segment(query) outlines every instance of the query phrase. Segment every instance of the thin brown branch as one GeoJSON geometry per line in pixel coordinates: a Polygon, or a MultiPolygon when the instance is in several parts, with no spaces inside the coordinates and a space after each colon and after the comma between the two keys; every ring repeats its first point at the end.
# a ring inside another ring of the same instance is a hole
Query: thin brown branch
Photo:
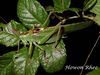
{"type": "Polygon", "coordinates": [[[100,35],[99,35],[96,41],[89,54],[87,57],[86,61],[85,62],[81,71],[79,75],[81,75],[87,62],[94,49],[97,44],[98,40],[99,42],[100,35]]]}

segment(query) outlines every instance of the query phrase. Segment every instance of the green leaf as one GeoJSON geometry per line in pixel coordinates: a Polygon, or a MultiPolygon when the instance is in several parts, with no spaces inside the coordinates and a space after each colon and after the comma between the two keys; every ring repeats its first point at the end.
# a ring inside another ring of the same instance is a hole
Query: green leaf
{"type": "Polygon", "coordinates": [[[0,56],[0,75],[15,75],[14,70],[13,60],[13,56],[16,54],[15,51],[13,51],[3,54],[3,56],[0,56]]]}
{"type": "Polygon", "coordinates": [[[51,6],[46,6],[45,9],[47,11],[51,11],[56,10],[51,6]]]}
{"type": "Polygon", "coordinates": [[[97,3],[95,5],[90,11],[98,15],[100,15],[100,0],[97,0],[97,3]]]}
{"type": "Polygon", "coordinates": [[[77,8],[68,8],[66,9],[65,10],[65,11],[69,10],[75,12],[79,17],[80,15],[79,14],[79,10],[81,9],[77,8]]]}
{"type": "Polygon", "coordinates": [[[93,4],[94,6],[97,1],[98,0],[85,0],[84,3],[83,8],[83,12],[90,9],[92,6],[93,8],[93,4]]]}
{"type": "Polygon", "coordinates": [[[94,17],[94,21],[99,24],[97,25],[100,25],[100,0],[97,0],[97,3],[95,5],[90,11],[96,14],[96,17],[94,17]]]}
{"type": "Polygon", "coordinates": [[[62,13],[65,9],[69,8],[70,4],[71,4],[71,0],[53,0],[54,4],[55,11],[54,12],[62,13]]]}
{"type": "Polygon", "coordinates": [[[98,68],[86,74],[87,75],[100,75],[100,67],[98,67],[98,68]]]}
{"type": "Polygon", "coordinates": [[[48,63],[46,62],[43,56],[43,50],[42,52],[39,48],[39,57],[41,64],[45,71],[49,73],[53,73],[58,71],[62,69],[64,67],[66,60],[66,55],[67,57],[66,53],[65,44],[64,45],[63,40],[61,40],[58,44],[56,48],[59,49],[61,49],[61,51],[55,50],[54,51],[53,47],[55,44],[56,43],[44,45],[40,46],[45,50],[47,61],[48,59],[48,63]]]}
{"type": "MultiPolygon", "coordinates": [[[[69,10],[75,12],[79,17],[79,13],[78,13],[80,9],[78,8],[67,8],[62,11],[66,11],[69,10]]],[[[46,6],[45,9],[47,11],[54,11],[55,13],[55,9],[51,6],[46,6]]]]}
{"type": "Polygon", "coordinates": [[[0,75],[14,75],[13,62],[11,57],[0,57],[0,75]]]}
{"type": "Polygon", "coordinates": [[[0,56],[0,75],[15,75],[14,70],[13,60],[13,56],[16,54],[15,51],[11,51],[11,52],[6,53],[2,56],[0,56]]]}
{"type": "Polygon", "coordinates": [[[93,20],[100,26],[100,15],[96,15],[96,18],[95,16],[93,20]]]}
{"type": "Polygon", "coordinates": [[[0,27],[2,27],[3,28],[3,31],[0,31],[0,44],[6,45],[5,46],[11,46],[12,48],[13,46],[17,46],[18,44],[19,37],[18,36],[19,36],[19,34],[22,34],[25,33],[27,31],[26,28],[22,25],[20,23],[17,23],[16,21],[13,20],[11,20],[11,22],[8,23],[7,25],[0,23],[0,27]],[[18,33],[20,33],[18,34],[18,33]]]}
{"type": "Polygon", "coordinates": [[[11,46],[11,47],[19,45],[18,44],[18,40],[19,40],[18,36],[14,35],[15,34],[10,34],[6,32],[0,32],[0,44],[2,44],[6,46],[11,46]]]}
{"type": "Polygon", "coordinates": [[[35,0],[20,0],[18,1],[17,10],[17,14],[20,20],[24,25],[30,29],[34,28],[33,27],[34,24],[36,27],[47,27],[49,24],[49,19],[46,24],[47,25],[43,25],[43,24],[46,20],[48,16],[48,15],[44,8],[43,9],[43,5],[42,7],[41,4],[35,0]]]}
{"type": "Polygon", "coordinates": [[[31,60],[30,63],[28,63],[30,59],[28,54],[28,50],[24,47],[25,48],[20,49],[19,53],[15,55],[14,56],[14,60],[13,58],[14,63],[14,67],[16,75],[35,75],[35,73],[36,73],[38,68],[40,65],[38,55],[38,51],[37,47],[35,47],[33,55],[31,60]]]}
{"type": "MultiPolygon", "coordinates": [[[[3,58],[4,57],[14,58],[12,57],[17,53],[14,51],[13,51],[3,54],[3,58]]],[[[2,57],[2,56],[1,55],[1,57],[2,57]]]]}

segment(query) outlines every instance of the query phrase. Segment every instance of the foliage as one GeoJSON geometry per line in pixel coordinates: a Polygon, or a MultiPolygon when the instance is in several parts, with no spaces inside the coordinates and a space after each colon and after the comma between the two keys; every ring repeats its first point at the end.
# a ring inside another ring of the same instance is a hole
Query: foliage
{"type": "MultiPolygon", "coordinates": [[[[69,33],[72,32],[86,28],[92,25],[94,20],[99,25],[100,25],[99,18],[100,16],[99,11],[100,1],[98,0],[85,0],[84,2],[83,9],[76,8],[72,8],[70,7],[71,3],[71,0],[53,0],[54,6],[48,6],[44,8],[37,0],[19,0],[17,6],[17,13],[18,17],[21,22],[22,23],[15,22],[17,21],[12,20],[7,24],[0,23],[0,28],[1,26],[0,33],[0,44],[2,44],[8,47],[13,47],[18,45],[19,48],[19,39],[22,45],[23,43],[24,45],[21,49],[20,48],[18,53],[17,53],[14,51],[9,52],[4,54],[5,55],[0,56],[0,75],[35,75],[40,65],[41,64],[45,71],[49,73],[53,73],[61,70],[63,67],[66,61],[67,54],[65,53],[67,52],[63,40],[64,35],[69,33]],[[60,21],[56,26],[48,27],[50,24],[50,18],[52,13],[54,13],[55,15],[60,21]],[[66,20],[73,19],[75,18],[88,18],[81,22],[77,22],[69,24],[66,24],[66,20]],[[73,12],[77,15],[72,15],[70,16],[66,14],[64,14],[68,17],[59,15],[60,14],[63,14],[63,12],[69,12],[67,11],[73,12]],[[85,13],[87,11],[91,12],[95,14],[97,15],[95,16],[86,16],[85,13]],[[82,12],[82,17],[80,14],[81,10],[82,12]],[[51,11],[50,12],[48,15],[47,11],[51,11]],[[57,15],[55,13],[59,14],[57,15]],[[54,47],[55,45],[56,49],[54,47]],[[60,28],[61,26],[61,30],[60,28]]],[[[98,72],[96,73],[99,75],[98,72]]],[[[86,75],[91,75],[89,74],[88,74],[86,75]]],[[[94,70],[93,72],[95,72],[94,70]]]]}

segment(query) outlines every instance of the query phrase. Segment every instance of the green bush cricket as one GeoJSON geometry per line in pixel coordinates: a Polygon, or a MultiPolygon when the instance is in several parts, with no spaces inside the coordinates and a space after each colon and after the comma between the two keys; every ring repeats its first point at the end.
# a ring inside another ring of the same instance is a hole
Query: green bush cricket
{"type": "MultiPolygon", "coordinates": [[[[41,48],[42,47],[38,44],[51,43],[55,42],[55,46],[53,47],[56,51],[56,48],[55,48],[57,44],[57,40],[58,42],[60,35],[61,37],[61,33],[62,34],[66,33],[64,34],[68,33],[82,29],[87,27],[91,25],[92,25],[93,22],[91,21],[84,21],[86,22],[72,23],[74,24],[61,25],[61,22],[55,26],[51,27],[43,28],[37,28],[27,32],[28,33],[23,34],[19,36],[22,41],[25,45],[28,44],[27,41],[30,43],[29,52],[29,57],[31,53],[31,48],[32,44],[33,44],[42,50],[43,52],[44,57],[46,61],[47,63],[47,61],[44,50],[45,49],[41,48]]],[[[67,21],[65,19],[64,18],[63,22],[67,21]]],[[[62,50],[57,49],[60,51],[62,50]]]]}
{"type": "MultiPolygon", "coordinates": [[[[28,32],[19,36],[23,43],[26,45],[28,44],[28,41],[30,43],[30,47],[29,47],[29,56],[31,56],[31,52],[32,51],[31,48],[32,48],[32,44],[33,44],[39,48],[43,51],[43,54],[46,61],[47,62],[47,60],[45,56],[45,53],[43,48],[41,48],[41,46],[39,44],[44,44],[50,38],[51,35],[55,33],[58,32],[58,35],[56,41],[57,42],[59,35],[61,29],[60,24],[61,24],[61,22],[59,24],[57,24],[57,26],[54,27],[47,27],[47,28],[36,28],[36,29],[34,29],[27,32],[28,32]],[[43,30],[46,30],[46,32],[43,31],[43,30]],[[38,34],[40,32],[40,34],[38,34]],[[41,34],[41,32],[43,33],[41,34]],[[46,34],[44,35],[44,34],[46,34]],[[49,30],[50,30],[50,31],[49,30]],[[59,30],[59,31],[58,30],[59,30]],[[43,31],[43,32],[42,32],[43,31]],[[49,32],[48,31],[49,31],[49,32]]],[[[54,49],[57,49],[55,48],[57,43],[55,43],[54,49]]],[[[63,21],[67,21],[64,19],[63,21]]],[[[50,42],[50,43],[52,43],[50,42]]],[[[58,49],[60,51],[59,49],[58,49]]],[[[55,37],[56,38],[56,37],[55,37]]]]}
{"type": "MultiPolygon", "coordinates": [[[[20,35],[19,36],[13,28],[10,28],[11,31],[17,35],[18,35],[19,39],[25,44],[23,45],[27,45],[29,42],[30,47],[29,48],[29,53],[28,53],[30,57],[31,60],[32,47],[32,43],[33,44],[39,48],[43,51],[44,59],[45,57],[46,62],[48,62],[46,58],[44,50],[40,45],[41,44],[51,43],[55,43],[55,44],[52,48],[56,50],[61,51],[60,49],[56,49],[57,42],[62,35],[65,34],[75,31],[86,28],[87,27],[93,24],[93,22],[91,21],[86,21],[70,24],[64,25],[60,25],[66,21],[66,19],[62,19],[64,20],[60,20],[62,21],[60,22],[55,26],[43,28],[35,28],[35,26],[33,26],[33,30],[31,30],[26,33],[20,35]]],[[[45,24],[49,18],[51,13],[50,11],[49,17],[48,15],[47,19],[43,25],[45,25],[45,24]]],[[[17,53],[19,50],[19,41],[18,44],[18,50],[17,53]]]]}

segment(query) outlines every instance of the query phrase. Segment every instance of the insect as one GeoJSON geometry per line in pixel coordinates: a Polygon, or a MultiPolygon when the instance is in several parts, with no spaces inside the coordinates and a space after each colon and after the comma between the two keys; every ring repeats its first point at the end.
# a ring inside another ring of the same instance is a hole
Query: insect
{"type": "MultiPolygon", "coordinates": [[[[74,24],[61,25],[61,22],[60,22],[55,26],[43,28],[38,28],[31,30],[26,33],[19,36],[23,43],[26,45],[27,45],[29,41],[30,44],[29,51],[28,55],[29,54],[30,57],[31,55],[31,53],[32,49],[31,51],[32,44],[33,44],[42,50],[43,52],[44,57],[46,62],[48,62],[46,58],[44,49],[39,45],[42,44],[47,43],[51,43],[55,42],[55,46],[54,44],[53,49],[60,51],[62,51],[60,49],[56,49],[57,42],[62,35],[63,34],[65,34],[75,31],[85,28],[91,25],[92,25],[93,22],[91,21],[84,21],[86,22],[72,23],[74,24]]],[[[62,20],[64,22],[67,20],[64,20],[66,19],[62,20]]]]}
{"type": "MultiPolygon", "coordinates": [[[[43,48],[42,48],[40,44],[52,43],[56,43],[55,44],[52,48],[55,50],[62,51],[60,49],[56,49],[57,43],[57,41],[61,38],[62,38],[63,35],[71,32],[83,29],[93,24],[93,22],[91,21],[85,21],[71,24],[61,25],[63,23],[67,20],[65,19],[62,20],[55,26],[43,28],[35,28],[34,25],[32,30],[31,30],[26,33],[19,35],[18,35],[16,30],[12,28],[9,29],[14,33],[17,34],[20,39],[23,43],[25,45],[29,44],[29,53],[28,53],[30,57],[31,60],[32,48],[32,46],[33,44],[43,51],[43,55],[44,57],[46,62],[48,62],[46,56],[45,57],[45,52],[43,48]]],[[[45,24],[47,21],[49,17],[47,17],[47,19],[43,25],[45,25],[45,24]]],[[[19,52],[19,43],[18,46],[18,51],[16,52],[19,52]]],[[[30,59],[28,63],[31,61],[30,59]]]]}
{"type": "MultiPolygon", "coordinates": [[[[58,32],[57,39],[55,36],[56,40],[58,40],[58,37],[60,33],[61,27],[60,28],[61,21],[58,25],[57,23],[57,26],[53,27],[42,28],[38,28],[31,30],[26,33],[19,36],[19,37],[25,45],[27,45],[29,41],[30,44],[29,51],[28,55],[29,54],[30,57],[31,55],[31,53],[32,49],[31,51],[32,44],[33,44],[39,48],[43,51],[44,59],[45,57],[46,62],[48,62],[46,58],[44,50],[39,44],[42,44],[46,42],[50,37],[52,35],[57,32],[58,32]],[[49,32],[48,33],[48,31],[49,31],[49,32]]],[[[62,50],[58,49],[55,48],[57,43],[55,43],[55,46],[53,48],[60,51],[62,50]]],[[[67,20],[62,20],[65,21],[67,20]]],[[[58,41],[56,41],[56,42],[57,42],[58,41]]]]}

